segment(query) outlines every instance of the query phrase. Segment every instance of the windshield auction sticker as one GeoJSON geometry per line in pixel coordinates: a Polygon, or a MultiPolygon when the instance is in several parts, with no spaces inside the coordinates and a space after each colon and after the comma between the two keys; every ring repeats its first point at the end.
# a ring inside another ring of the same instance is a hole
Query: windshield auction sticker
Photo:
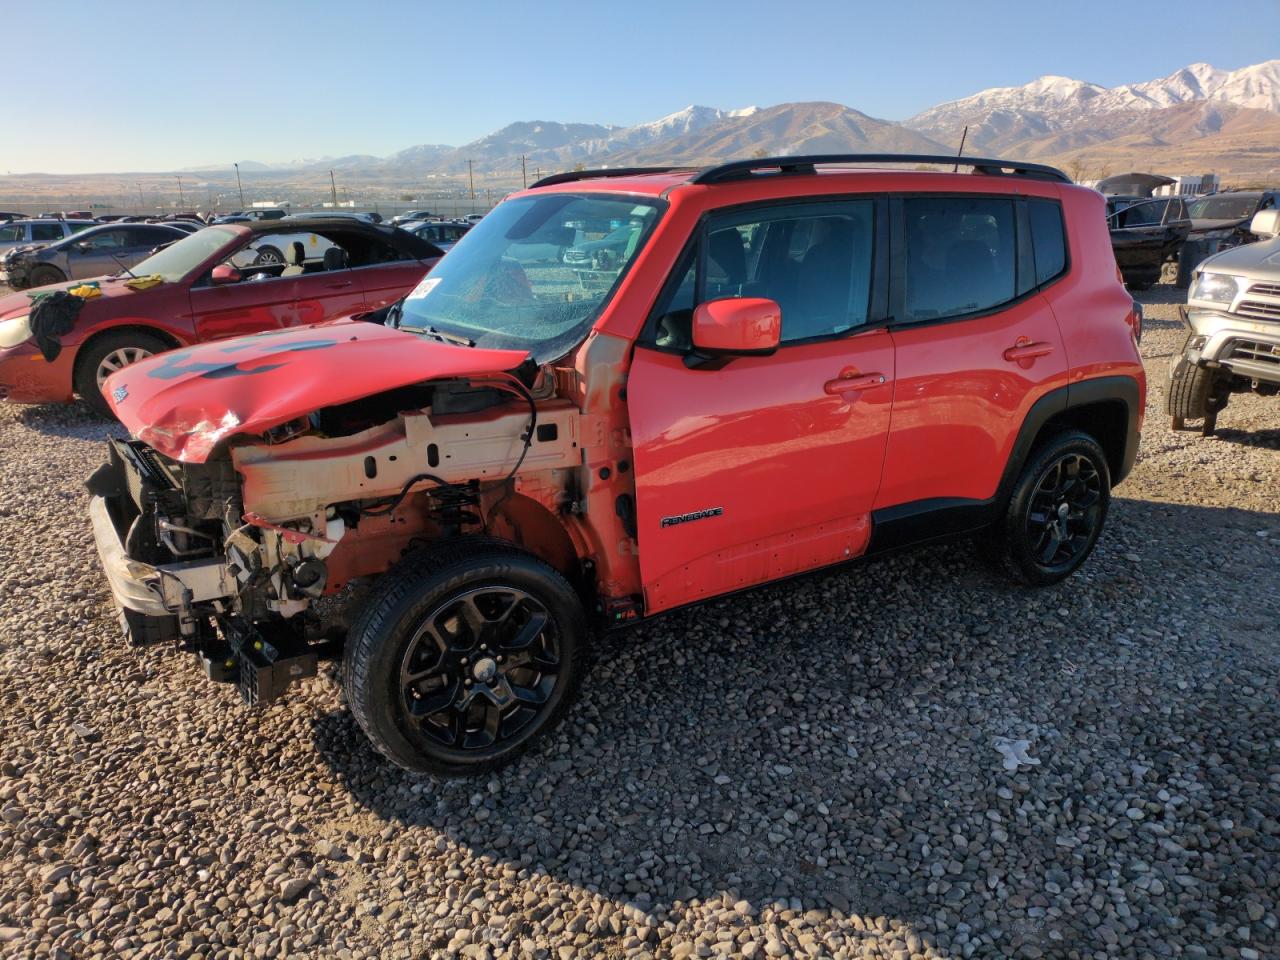
{"type": "Polygon", "coordinates": [[[440,278],[434,278],[429,276],[420,281],[407,297],[408,300],[412,300],[425,298],[440,282],[440,278]]]}

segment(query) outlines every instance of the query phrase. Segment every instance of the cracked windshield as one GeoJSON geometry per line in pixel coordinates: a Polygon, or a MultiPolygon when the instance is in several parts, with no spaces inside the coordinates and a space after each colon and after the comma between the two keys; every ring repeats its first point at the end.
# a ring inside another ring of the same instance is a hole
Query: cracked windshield
{"type": "Polygon", "coordinates": [[[557,194],[512,200],[500,205],[469,233],[406,298],[401,311],[400,328],[470,345],[530,350],[539,363],[557,358],[579,341],[606,304],[610,294],[642,246],[658,214],[657,206],[627,198],[604,198],[557,194]]]}

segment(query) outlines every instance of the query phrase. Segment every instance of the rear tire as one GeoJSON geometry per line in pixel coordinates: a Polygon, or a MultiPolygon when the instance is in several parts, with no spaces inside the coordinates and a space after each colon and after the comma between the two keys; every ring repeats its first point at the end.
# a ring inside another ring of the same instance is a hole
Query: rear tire
{"type": "Polygon", "coordinates": [[[29,277],[29,287],[40,287],[65,282],[67,278],[60,270],[55,267],[40,265],[31,270],[29,277]]]}
{"type": "Polygon", "coordinates": [[[109,418],[113,415],[100,387],[101,381],[115,371],[144,358],[170,350],[171,345],[157,336],[137,331],[127,330],[107,333],[91,341],[81,350],[76,362],[73,384],[76,393],[96,412],[109,418]]]}
{"type": "Polygon", "coordinates": [[[991,530],[982,550],[1009,578],[1024,585],[1047,586],[1061,581],[1079,569],[1093,551],[1104,524],[1110,501],[1110,473],[1105,453],[1094,438],[1080,431],[1066,431],[1047,438],[1034,449],[1017,480],[1003,517],[991,530]]]}
{"type": "Polygon", "coordinates": [[[412,554],[376,583],[349,636],[344,657],[343,680],[346,696],[358,724],[381,754],[405,769],[452,777],[478,775],[510,763],[562,720],[579,689],[590,638],[582,604],[570,584],[553,567],[503,541],[475,538],[434,546],[412,554]]]}
{"type": "Polygon", "coordinates": [[[1202,245],[1197,241],[1187,240],[1179,247],[1177,261],[1177,271],[1174,286],[1178,289],[1187,289],[1190,284],[1192,275],[1195,269],[1204,257],[1202,253],[1202,245]]]}

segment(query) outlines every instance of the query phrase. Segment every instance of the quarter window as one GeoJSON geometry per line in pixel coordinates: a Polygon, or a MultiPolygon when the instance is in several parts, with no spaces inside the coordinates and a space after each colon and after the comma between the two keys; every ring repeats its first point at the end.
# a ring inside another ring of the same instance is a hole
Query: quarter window
{"type": "Polygon", "coordinates": [[[958,316],[986,311],[1015,298],[1016,246],[1014,206],[1011,200],[976,197],[911,198],[904,201],[906,255],[905,278],[905,320],[920,321],[958,316]]]}
{"type": "Polygon", "coordinates": [[[1028,216],[1035,262],[1036,279],[1037,285],[1043,285],[1062,273],[1066,265],[1066,242],[1061,208],[1057,203],[1045,200],[1028,200],[1028,216]]]}

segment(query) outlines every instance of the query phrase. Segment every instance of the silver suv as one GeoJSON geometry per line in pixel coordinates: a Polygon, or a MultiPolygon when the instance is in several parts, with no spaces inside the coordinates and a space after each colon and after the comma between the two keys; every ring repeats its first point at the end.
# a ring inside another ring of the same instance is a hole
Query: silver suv
{"type": "Polygon", "coordinates": [[[1202,420],[1201,432],[1207,437],[1214,432],[1218,413],[1225,407],[1231,394],[1252,391],[1269,397],[1280,393],[1280,208],[1257,212],[1250,223],[1250,232],[1262,238],[1261,242],[1231,248],[1202,261],[1193,274],[1187,305],[1181,311],[1190,332],[1180,359],[1171,368],[1167,407],[1175,429],[1184,429],[1188,420],[1202,420]]]}

